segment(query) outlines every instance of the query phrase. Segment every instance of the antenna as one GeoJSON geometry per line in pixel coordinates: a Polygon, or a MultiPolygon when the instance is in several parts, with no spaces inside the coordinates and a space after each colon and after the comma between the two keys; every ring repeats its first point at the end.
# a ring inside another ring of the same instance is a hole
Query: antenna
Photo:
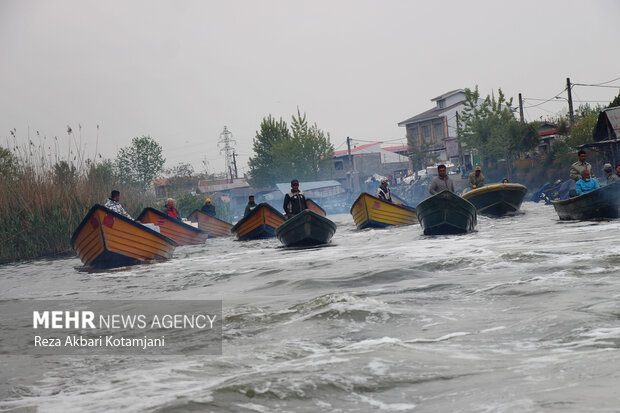
{"type": "Polygon", "coordinates": [[[232,167],[234,160],[233,161],[234,146],[236,142],[232,137],[232,133],[224,125],[224,131],[220,134],[220,138],[218,142],[218,147],[220,147],[220,153],[224,153],[225,159],[225,171],[229,176],[231,180],[237,177],[233,176],[232,167]]]}

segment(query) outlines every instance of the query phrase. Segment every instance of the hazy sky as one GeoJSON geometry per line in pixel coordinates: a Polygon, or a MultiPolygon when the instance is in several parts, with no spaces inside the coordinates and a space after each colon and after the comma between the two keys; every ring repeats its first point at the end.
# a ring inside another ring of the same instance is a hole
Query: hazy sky
{"type": "MultiPolygon", "coordinates": [[[[224,170],[217,142],[225,124],[233,133],[243,169],[251,153],[251,144],[262,118],[269,114],[289,120],[298,107],[331,136],[332,143],[340,150],[347,136],[356,139],[404,142],[405,131],[397,123],[434,106],[430,99],[452,89],[478,86],[484,96],[500,86],[509,97],[523,93],[526,107],[539,104],[563,91],[567,76],[575,83],[593,84],[620,78],[620,54],[618,50],[620,1],[602,1],[392,1],[328,0],[182,1],[0,0],[0,145],[5,145],[14,127],[21,142],[27,140],[28,130],[67,143],[67,124],[77,133],[81,124],[82,146],[87,156],[93,156],[96,147],[103,156],[113,158],[119,148],[129,145],[132,137],[151,134],[163,147],[168,166],[190,161],[198,170],[206,158],[211,171],[224,170]]],[[[575,86],[573,98],[579,101],[611,101],[619,89],[575,86]]],[[[561,99],[524,110],[528,121],[565,110],[567,102],[561,99]]]]}

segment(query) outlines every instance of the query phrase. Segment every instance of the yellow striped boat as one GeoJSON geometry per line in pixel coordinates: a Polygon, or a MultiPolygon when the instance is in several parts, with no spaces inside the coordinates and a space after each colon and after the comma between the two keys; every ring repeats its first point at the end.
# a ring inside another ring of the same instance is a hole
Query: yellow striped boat
{"type": "Polygon", "coordinates": [[[358,229],[369,228],[367,227],[380,228],[391,226],[418,224],[417,216],[415,209],[407,206],[394,204],[380,199],[363,191],[352,205],[350,212],[358,229]]]}
{"type": "Polygon", "coordinates": [[[231,232],[232,224],[212,216],[208,215],[203,212],[199,210],[195,210],[189,215],[188,219],[192,222],[197,222],[199,228],[207,232],[209,238],[220,237],[225,236],[229,236],[231,232]]]}
{"type": "Polygon", "coordinates": [[[91,209],[75,231],[71,239],[71,245],[77,252],[84,265],[101,268],[107,268],[132,265],[154,260],[163,260],[171,258],[174,248],[178,245],[175,241],[145,226],[108,209],[96,203],[91,209]]]}
{"type": "Polygon", "coordinates": [[[150,207],[146,207],[137,218],[137,220],[147,223],[152,223],[160,227],[160,233],[172,239],[179,245],[187,245],[204,243],[208,236],[207,232],[203,230],[184,223],[180,220],[172,218],[163,212],[150,207]]]}
{"type": "Polygon", "coordinates": [[[239,221],[231,228],[231,232],[235,234],[239,240],[245,240],[275,237],[275,229],[286,221],[286,217],[267,203],[260,203],[246,216],[239,221]]]}

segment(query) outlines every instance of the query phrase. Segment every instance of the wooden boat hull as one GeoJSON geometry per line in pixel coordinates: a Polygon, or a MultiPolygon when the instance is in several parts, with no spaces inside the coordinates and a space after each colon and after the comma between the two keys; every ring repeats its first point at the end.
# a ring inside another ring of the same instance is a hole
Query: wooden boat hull
{"type": "Polygon", "coordinates": [[[474,230],[477,223],[477,215],[475,206],[468,201],[449,191],[445,190],[426,199],[418,204],[416,209],[418,218],[425,235],[438,235],[466,233],[474,230]]]}
{"type": "Polygon", "coordinates": [[[336,230],[336,224],[330,220],[310,210],[304,210],[278,227],[275,232],[277,238],[286,246],[307,246],[327,244],[333,236],[336,230]]]}
{"type": "Polygon", "coordinates": [[[364,192],[356,199],[351,208],[350,212],[358,229],[371,228],[382,228],[390,226],[411,225],[418,222],[415,208],[390,203],[364,192]]]}
{"type": "Polygon", "coordinates": [[[85,265],[100,268],[108,268],[138,264],[153,260],[165,260],[171,258],[177,243],[171,239],[143,225],[114,212],[98,204],[95,204],[75,231],[71,239],[71,244],[78,254],[85,265]]]}
{"type": "Polygon", "coordinates": [[[208,236],[207,232],[198,228],[196,228],[181,221],[173,218],[164,213],[153,208],[148,207],[143,210],[137,218],[137,220],[147,223],[152,223],[160,227],[160,233],[175,241],[179,245],[185,245],[200,244],[204,243],[208,236]]]}
{"type": "Polygon", "coordinates": [[[199,210],[195,210],[189,215],[188,219],[193,222],[198,222],[198,228],[202,230],[207,232],[209,238],[229,236],[231,232],[232,224],[222,220],[215,217],[210,216],[199,210]]]}
{"type": "Polygon", "coordinates": [[[231,232],[235,234],[238,240],[249,240],[275,237],[275,229],[284,223],[286,220],[285,216],[280,213],[273,207],[266,203],[261,203],[231,228],[231,232]]]}
{"type": "Polygon", "coordinates": [[[520,184],[510,184],[497,184],[485,186],[471,190],[463,195],[462,198],[467,200],[473,204],[477,209],[477,213],[492,216],[501,216],[518,211],[527,192],[527,188],[520,184]]]}
{"type": "Polygon", "coordinates": [[[615,182],[582,195],[565,200],[552,201],[555,210],[561,220],[580,220],[603,219],[611,219],[620,217],[620,182],[615,182]]]}

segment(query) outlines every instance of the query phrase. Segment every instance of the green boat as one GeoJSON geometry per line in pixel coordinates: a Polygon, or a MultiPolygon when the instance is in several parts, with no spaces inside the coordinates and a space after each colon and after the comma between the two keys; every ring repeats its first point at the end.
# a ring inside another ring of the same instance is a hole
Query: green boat
{"type": "Polygon", "coordinates": [[[305,246],[320,245],[329,243],[336,230],[336,224],[330,220],[310,210],[305,210],[285,222],[275,229],[275,236],[286,246],[305,246]]]}
{"type": "Polygon", "coordinates": [[[527,192],[527,188],[523,185],[514,183],[507,183],[505,184],[496,184],[485,186],[468,191],[462,197],[472,203],[476,208],[478,213],[493,216],[501,216],[518,211],[527,192]]]}
{"type": "Polygon", "coordinates": [[[447,190],[444,190],[424,200],[417,205],[416,210],[417,216],[425,235],[434,235],[457,234],[465,233],[473,231],[477,223],[477,218],[476,207],[470,202],[447,190]]]}

